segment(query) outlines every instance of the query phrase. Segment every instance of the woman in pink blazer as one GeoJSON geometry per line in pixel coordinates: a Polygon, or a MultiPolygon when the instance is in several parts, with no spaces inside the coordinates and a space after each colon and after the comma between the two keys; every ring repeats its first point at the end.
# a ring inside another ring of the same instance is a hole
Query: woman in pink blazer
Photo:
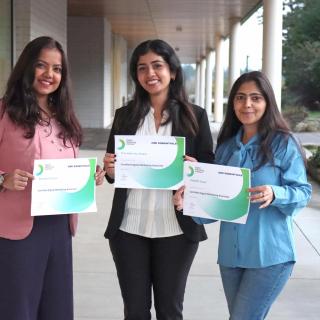
{"type": "MultiPolygon", "coordinates": [[[[39,37],[30,42],[23,51],[9,78],[5,94],[0,103],[0,282],[0,318],[8,320],[73,320],[72,255],[71,235],[75,235],[77,215],[63,215],[31,217],[31,185],[34,159],[43,159],[76,158],[82,137],[82,131],[74,112],[70,94],[68,66],[66,56],[60,44],[50,37],[39,37]]],[[[102,183],[104,172],[97,168],[96,184],[102,183]]]]}

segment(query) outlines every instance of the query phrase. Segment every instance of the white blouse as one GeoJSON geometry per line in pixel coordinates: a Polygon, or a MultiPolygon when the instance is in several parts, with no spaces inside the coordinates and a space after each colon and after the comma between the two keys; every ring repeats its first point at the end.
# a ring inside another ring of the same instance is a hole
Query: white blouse
{"type": "MultiPolygon", "coordinates": [[[[127,189],[127,197],[124,215],[120,228],[120,230],[130,233],[150,238],[168,237],[183,234],[176,217],[173,202],[173,195],[171,190],[135,189],[127,189]]],[[[172,132],[172,123],[170,122],[159,127],[158,132],[156,130],[154,115],[154,109],[151,107],[142,124],[137,130],[136,135],[155,135],[170,136],[172,132]]],[[[169,117],[165,111],[161,122],[163,122],[169,117]]]]}

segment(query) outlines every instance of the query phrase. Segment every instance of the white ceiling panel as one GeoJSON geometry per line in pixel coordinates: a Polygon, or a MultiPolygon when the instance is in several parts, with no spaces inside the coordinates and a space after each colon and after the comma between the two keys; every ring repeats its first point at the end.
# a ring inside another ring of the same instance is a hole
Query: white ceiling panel
{"type": "Polygon", "coordinates": [[[229,33],[230,20],[235,17],[243,19],[258,6],[261,4],[261,0],[68,0],[68,15],[75,16],[103,16],[110,22],[113,32],[121,35],[127,40],[129,49],[135,46],[142,41],[149,39],[160,38],[171,44],[177,51],[180,58],[183,63],[194,63],[206,54],[207,50],[214,47],[214,35],[219,34],[226,37],[229,33]]]}

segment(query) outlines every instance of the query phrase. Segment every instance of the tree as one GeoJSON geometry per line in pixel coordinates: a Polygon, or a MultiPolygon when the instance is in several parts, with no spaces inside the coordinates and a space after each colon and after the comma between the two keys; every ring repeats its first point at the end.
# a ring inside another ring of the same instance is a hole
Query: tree
{"type": "Polygon", "coordinates": [[[303,105],[309,109],[319,108],[320,102],[320,10],[320,0],[288,0],[284,2],[284,9],[285,13],[284,20],[284,36],[283,59],[283,72],[285,80],[285,89],[295,98],[296,102],[303,105]]]}

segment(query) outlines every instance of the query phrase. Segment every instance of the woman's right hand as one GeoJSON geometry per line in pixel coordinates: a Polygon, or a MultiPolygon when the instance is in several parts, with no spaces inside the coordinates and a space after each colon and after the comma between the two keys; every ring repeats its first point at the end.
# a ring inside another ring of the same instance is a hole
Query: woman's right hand
{"type": "MultiPolygon", "coordinates": [[[[178,211],[182,211],[183,210],[183,206],[184,194],[185,186],[182,186],[177,190],[173,196],[173,201],[174,205],[178,211]]],[[[187,155],[183,155],[184,161],[197,162],[198,162],[197,159],[187,155]]]]}
{"type": "Polygon", "coordinates": [[[182,211],[183,209],[183,201],[185,186],[182,186],[177,190],[173,196],[173,202],[175,206],[178,211],[182,211]]]}
{"type": "Polygon", "coordinates": [[[2,183],[3,188],[13,191],[24,191],[27,186],[29,182],[29,180],[33,180],[34,176],[30,173],[26,171],[18,169],[17,169],[12,172],[13,173],[8,173],[5,175],[3,185],[2,183]]]}
{"type": "Polygon", "coordinates": [[[116,158],[115,154],[111,153],[106,153],[104,159],[103,158],[104,166],[104,171],[106,171],[107,175],[112,179],[114,179],[114,167],[116,159],[116,158]]]}

